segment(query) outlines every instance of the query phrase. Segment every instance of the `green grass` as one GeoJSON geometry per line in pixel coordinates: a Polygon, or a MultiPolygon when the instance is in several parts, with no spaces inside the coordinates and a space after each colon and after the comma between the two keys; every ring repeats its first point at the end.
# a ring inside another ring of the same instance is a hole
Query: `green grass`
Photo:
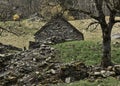
{"type": "MultiPolygon", "coordinates": [[[[74,41],[70,42],[63,43],[57,44],[53,46],[58,50],[58,55],[63,62],[69,62],[78,60],[82,62],[84,62],[88,65],[99,64],[102,56],[102,44],[100,42],[88,41],[74,41]]],[[[120,63],[120,47],[119,49],[118,44],[117,46],[115,45],[113,46],[112,44],[112,59],[114,63],[120,63]]]]}
{"type": "Polygon", "coordinates": [[[98,63],[100,59],[101,55],[101,46],[96,46],[96,43],[95,43],[91,41],[74,41],[72,42],[68,42],[55,45],[55,48],[61,53],[58,53],[60,57],[62,60],[62,61],[67,62],[78,60],[81,60],[79,61],[84,62],[89,65],[98,63]]]}
{"type": "MultiPolygon", "coordinates": [[[[83,33],[85,34],[84,35],[85,41],[75,41],[62,43],[54,45],[54,46],[58,51],[58,56],[61,58],[58,58],[64,62],[69,62],[79,60],[82,62],[84,62],[88,65],[92,65],[99,64],[101,59],[102,54],[102,50],[101,39],[102,39],[101,35],[101,31],[99,28],[92,32],[87,31],[83,33]]],[[[42,22],[33,22],[25,20],[23,20],[22,22],[21,20],[21,25],[19,28],[18,22],[9,21],[4,24],[3,22],[0,22],[0,26],[2,26],[6,28],[10,26],[12,27],[11,30],[21,34],[22,32],[23,34],[18,37],[12,34],[8,33],[4,31],[1,37],[0,38],[0,42],[4,43],[5,44],[10,44],[20,48],[27,47],[28,47],[29,41],[33,41],[34,36],[33,35],[38,29],[46,23],[42,22]]],[[[101,80],[97,80],[94,82],[90,82],[87,80],[83,80],[75,82],[69,84],[65,84],[55,85],[58,86],[120,86],[119,84],[120,84],[119,80],[115,79],[116,78],[109,77],[109,78],[101,80]]],[[[118,45],[112,45],[112,61],[115,63],[119,63],[120,65],[120,44],[118,45]]],[[[70,21],[78,30],[82,31],[82,30],[87,28],[87,25],[91,22],[87,20],[82,20],[84,21],[70,21]]],[[[112,32],[115,33],[119,31],[119,25],[116,25],[113,30],[112,32]]],[[[120,40],[116,40],[114,41],[118,41],[120,40]]]]}
{"type": "MultiPolygon", "coordinates": [[[[102,44],[100,42],[90,41],[73,41],[71,42],[67,42],[54,45],[54,46],[58,51],[58,55],[60,56],[60,60],[62,60],[64,62],[69,62],[77,60],[81,60],[79,61],[84,62],[88,65],[92,65],[99,64],[101,59],[102,53],[102,44]]],[[[92,82],[91,82],[87,80],[82,80],[68,84],[64,83],[66,84],[52,85],[55,86],[120,86],[120,81],[112,77],[107,77],[109,78],[102,79],[98,79],[92,82]]],[[[112,43],[112,60],[115,64],[116,63],[120,64],[120,44],[116,45],[113,45],[112,43]]]]}
{"type": "Polygon", "coordinates": [[[96,81],[92,82],[91,82],[87,80],[83,80],[71,83],[67,84],[66,83],[64,84],[52,85],[55,86],[120,86],[120,81],[115,79],[116,78],[110,77],[109,78],[103,79],[97,79],[96,81]]]}

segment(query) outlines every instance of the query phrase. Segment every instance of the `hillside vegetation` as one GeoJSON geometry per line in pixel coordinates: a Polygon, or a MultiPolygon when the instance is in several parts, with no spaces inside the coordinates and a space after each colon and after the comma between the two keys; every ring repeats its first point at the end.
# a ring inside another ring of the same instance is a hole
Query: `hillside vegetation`
{"type": "MultiPolygon", "coordinates": [[[[29,40],[34,41],[34,36],[33,36],[35,32],[39,30],[46,22],[42,22],[34,21],[33,22],[28,20],[28,19],[24,20],[23,20],[19,23],[21,24],[20,27],[18,22],[10,21],[5,22],[7,23],[0,22],[0,24],[1,26],[6,28],[10,27],[10,31],[13,31],[17,33],[18,34],[20,35],[18,36],[14,35],[10,33],[8,33],[5,31],[4,30],[0,38],[0,42],[4,43],[5,44],[11,44],[15,46],[20,48],[27,47],[28,47],[29,41],[31,41],[29,40]]],[[[86,31],[86,29],[91,21],[95,21],[94,20],[88,19],[84,20],[81,20],[69,21],[72,25],[76,27],[79,31],[81,31],[84,35],[85,40],[93,41],[97,42],[101,41],[99,42],[102,42],[102,37],[101,30],[99,26],[98,27],[97,29],[91,32],[91,30],[95,27],[94,25],[89,28],[90,29],[86,31]]],[[[118,33],[119,31],[119,27],[120,25],[118,24],[116,24],[113,29],[112,34],[118,33]]],[[[118,41],[120,40],[112,40],[112,42],[118,41]]]]}
{"type": "MultiPolygon", "coordinates": [[[[63,60],[61,61],[67,62],[76,61],[80,60],[78,61],[84,62],[88,65],[92,65],[95,64],[93,65],[100,63],[100,61],[102,54],[101,55],[102,51],[102,46],[101,42],[84,41],[83,41],[72,41],[74,42],[69,42],[58,44],[54,46],[59,52],[58,56],[59,55],[61,58],[59,58],[63,60]]],[[[118,44],[112,44],[112,60],[116,63],[120,63],[120,57],[119,59],[120,55],[120,44],[116,45],[118,44]]]]}
{"type": "Polygon", "coordinates": [[[68,84],[64,84],[52,85],[55,86],[119,86],[120,82],[120,81],[115,79],[116,78],[111,77],[104,79],[103,80],[99,79],[98,78],[95,82],[91,82],[88,80],[83,80],[76,82],[68,84]]]}
{"type": "MultiPolygon", "coordinates": [[[[88,65],[99,65],[100,61],[102,54],[101,56],[102,50],[102,40],[101,31],[99,27],[95,30],[91,32],[90,30],[86,31],[87,26],[91,21],[95,21],[90,19],[88,20],[84,20],[68,21],[72,24],[79,30],[82,32],[83,32],[85,39],[84,41],[74,41],[57,44],[56,45],[52,45],[54,48],[58,50],[58,54],[57,55],[61,57],[59,59],[64,62],[67,63],[74,61],[78,61],[84,62],[88,65]]],[[[12,34],[5,31],[4,30],[0,38],[0,42],[4,43],[5,44],[10,44],[20,48],[27,47],[28,47],[29,41],[34,41],[34,36],[33,36],[35,32],[39,30],[45,23],[46,22],[35,22],[37,21],[32,22],[27,20],[23,20],[22,22],[21,20],[21,24],[19,27],[18,22],[15,22],[9,21],[5,23],[1,22],[0,21],[0,25],[6,28],[10,26],[11,26],[11,31],[14,31],[20,35],[18,36],[16,36],[12,34]]],[[[108,77],[110,78],[102,79],[98,79],[94,81],[88,80],[83,80],[76,82],[68,84],[59,84],[54,86],[120,86],[119,85],[120,83],[119,79],[117,79],[112,77],[108,77]]],[[[113,60],[115,64],[120,63],[120,40],[112,40],[112,62],[113,60]]],[[[116,24],[114,27],[112,34],[120,32],[119,31],[119,24],[116,24]]],[[[91,29],[95,26],[93,26],[89,29],[91,29]]],[[[53,86],[55,85],[51,85],[53,86]]]]}

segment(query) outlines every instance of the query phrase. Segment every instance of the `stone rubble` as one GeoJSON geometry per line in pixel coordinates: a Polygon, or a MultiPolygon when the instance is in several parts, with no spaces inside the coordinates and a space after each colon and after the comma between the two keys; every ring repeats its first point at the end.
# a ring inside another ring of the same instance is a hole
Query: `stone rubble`
{"type": "Polygon", "coordinates": [[[1,70],[0,73],[0,85],[14,85],[12,86],[21,85],[34,86],[35,83],[35,85],[44,84],[53,84],[63,82],[65,82],[65,80],[67,77],[71,77],[75,79],[73,80],[78,80],[86,77],[86,70],[87,72],[85,65],[81,64],[82,63],[76,64],[75,63],[69,64],[64,64],[60,62],[58,57],[57,57],[55,49],[43,44],[39,48],[23,51],[19,53],[12,55],[12,59],[9,59],[9,62],[2,68],[5,70],[1,70]],[[85,70],[84,68],[85,66],[85,70]],[[68,70],[69,68],[69,72],[68,70]],[[81,76],[82,78],[80,78],[81,76]],[[76,67],[77,66],[79,67],[76,67]],[[75,76],[76,75],[78,76],[75,76]]]}
{"type": "Polygon", "coordinates": [[[6,69],[3,68],[8,65],[9,61],[13,58],[14,54],[22,51],[22,49],[20,48],[15,47],[11,45],[7,45],[0,43],[0,72],[6,69]]]}
{"type": "Polygon", "coordinates": [[[1,62],[5,64],[2,66],[0,66],[0,86],[39,86],[47,86],[51,84],[64,83],[70,83],[74,81],[78,81],[82,79],[90,79],[93,81],[100,77],[103,78],[105,78],[111,76],[116,77],[118,80],[120,77],[120,65],[110,66],[107,68],[102,68],[98,66],[87,66],[83,63],[79,61],[77,61],[69,63],[64,63],[60,62],[59,58],[57,55],[58,51],[48,45],[42,44],[39,48],[33,49],[31,49],[14,54],[7,56],[5,56],[5,58],[3,62],[1,62]],[[9,59],[10,58],[12,59],[9,59]]]}

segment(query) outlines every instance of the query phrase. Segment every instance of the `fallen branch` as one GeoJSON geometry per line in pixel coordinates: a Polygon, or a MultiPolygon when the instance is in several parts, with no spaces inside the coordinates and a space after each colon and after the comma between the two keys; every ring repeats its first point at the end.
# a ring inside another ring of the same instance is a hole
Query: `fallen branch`
{"type": "MultiPolygon", "coordinates": [[[[107,7],[110,11],[110,12],[114,11],[120,14],[120,12],[119,8],[117,9],[114,7],[110,1],[111,0],[105,0],[107,7]]],[[[119,7],[119,4],[118,5],[119,7]]]]}
{"type": "MultiPolygon", "coordinates": [[[[1,29],[8,32],[13,34],[17,36],[18,36],[20,35],[16,33],[8,30],[6,28],[0,27],[0,29],[1,29]]],[[[3,31],[2,30],[2,32],[3,32],[3,31]]],[[[2,34],[2,33],[1,32],[1,34],[2,34]]]]}
{"type": "Polygon", "coordinates": [[[90,31],[92,32],[93,31],[98,27],[99,23],[100,22],[98,22],[94,21],[96,22],[91,22],[86,29],[87,31],[92,25],[96,24],[96,26],[90,31]]]}
{"type": "Polygon", "coordinates": [[[97,30],[97,28],[99,24],[100,23],[96,24],[96,26],[91,30],[89,31],[91,32],[95,30],[96,28],[97,30]]]}

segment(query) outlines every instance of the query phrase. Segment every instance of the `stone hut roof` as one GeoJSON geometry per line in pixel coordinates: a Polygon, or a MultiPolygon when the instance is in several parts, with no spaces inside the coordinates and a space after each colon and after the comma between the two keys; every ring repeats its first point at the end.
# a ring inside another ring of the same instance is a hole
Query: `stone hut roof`
{"type": "Polygon", "coordinates": [[[70,40],[82,40],[84,39],[83,34],[72,25],[63,17],[61,15],[57,15],[55,16],[47,23],[38,31],[34,34],[35,38],[35,41],[38,42],[42,42],[47,40],[48,42],[48,40],[52,42],[57,43],[64,42],[70,40]]]}

